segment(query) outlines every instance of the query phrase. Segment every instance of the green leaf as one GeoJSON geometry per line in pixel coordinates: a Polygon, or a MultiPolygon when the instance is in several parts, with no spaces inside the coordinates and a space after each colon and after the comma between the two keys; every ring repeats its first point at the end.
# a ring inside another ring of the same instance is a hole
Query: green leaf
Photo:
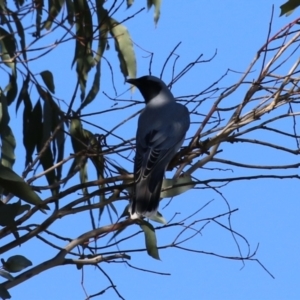
{"type": "Polygon", "coordinates": [[[25,90],[23,95],[24,101],[23,122],[23,142],[26,152],[26,157],[25,166],[32,162],[32,155],[34,151],[36,144],[36,142],[37,134],[32,134],[33,130],[35,131],[34,127],[31,125],[32,119],[31,121],[32,115],[32,104],[27,90],[25,90]]]}
{"type": "Polygon", "coordinates": [[[14,1],[18,9],[19,9],[19,7],[23,5],[25,0],[16,0],[14,1]]]}
{"type": "Polygon", "coordinates": [[[157,212],[156,215],[151,216],[149,219],[151,220],[165,225],[166,223],[167,225],[167,222],[164,218],[161,213],[157,212]]]}
{"type": "Polygon", "coordinates": [[[3,226],[8,226],[13,225],[16,217],[17,216],[21,214],[30,209],[30,205],[26,204],[25,205],[21,205],[21,201],[19,200],[18,202],[9,204],[3,204],[0,200],[0,225],[3,226]]]}
{"type": "MultiPolygon", "coordinates": [[[[86,138],[83,130],[82,125],[79,119],[74,118],[71,120],[69,132],[70,130],[70,133],[72,146],[75,153],[77,153],[87,149],[88,140],[86,138]]],[[[82,168],[85,168],[86,162],[86,157],[82,156],[76,156],[69,170],[67,177],[69,177],[77,168],[80,172],[80,178],[84,178],[84,171],[81,171],[82,168]]]]}
{"type": "MultiPolygon", "coordinates": [[[[86,137],[88,146],[88,153],[92,154],[90,158],[96,170],[97,174],[97,179],[99,180],[104,179],[104,157],[102,153],[102,149],[100,144],[94,134],[87,130],[83,129],[84,135],[86,137]]],[[[110,214],[109,207],[106,206],[104,207],[100,208],[99,215],[99,221],[104,209],[106,207],[107,207],[110,217],[110,214]]],[[[99,196],[100,200],[98,201],[102,202],[106,200],[105,197],[104,193],[100,193],[99,196]]],[[[109,205],[117,216],[117,212],[112,202],[109,205]]],[[[98,185],[100,189],[105,187],[104,183],[103,185],[98,185]]]]}
{"type": "Polygon", "coordinates": [[[98,30],[100,38],[98,40],[98,46],[97,50],[95,54],[95,58],[94,59],[96,63],[100,63],[102,57],[107,45],[107,37],[109,30],[109,20],[108,16],[109,14],[107,10],[103,8],[103,0],[96,0],[97,14],[97,20],[99,25],[100,23],[99,32],[98,30]]]}
{"type": "Polygon", "coordinates": [[[26,60],[27,62],[27,53],[25,37],[24,30],[22,23],[19,19],[18,16],[18,14],[14,12],[11,12],[11,15],[15,23],[19,37],[20,37],[20,42],[22,53],[25,62],[26,60]]]}
{"type": "MultiPolygon", "coordinates": [[[[61,117],[56,114],[53,114],[53,118],[54,118],[52,122],[53,123],[53,127],[52,130],[54,131],[57,126],[60,126],[60,131],[59,129],[55,136],[55,142],[57,149],[57,157],[56,161],[57,163],[64,159],[64,154],[65,139],[64,128],[64,124],[62,121],[61,117]]],[[[61,180],[62,170],[63,165],[61,165],[56,168],[57,178],[57,180],[61,180]]]]}
{"type": "Polygon", "coordinates": [[[131,38],[127,29],[125,26],[119,23],[113,18],[109,18],[109,25],[110,33],[115,41],[115,48],[118,54],[120,64],[120,68],[125,78],[128,76],[132,78],[136,78],[136,59],[131,38]]]}
{"type": "Polygon", "coordinates": [[[89,92],[87,96],[81,104],[80,109],[81,110],[93,101],[97,95],[100,89],[100,73],[101,75],[100,68],[101,64],[99,62],[96,66],[96,71],[93,84],[90,91],[89,92]]]}
{"type": "Polygon", "coordinates": [[[176,196],[185,192],[193,188],[196,184],[197,183],[193,182],[190,176],[183,176],[185,177],[180,177],[176,179],[165,179],[163,180],[162,189],[163,190],[160,195],[161,198],[167,198],[176,196]]]}
{"type": "Polygon", "coordinates": [[[120,217],[120,219],[124,217],[129,217],[129,213],[128,208],[129,210],[129,204],[127,205],[126,206],[123,211],[123,212],[120,217]]]}
{"type": "Polygon", "coordinates": [[[10,81],[8,85],[6,86],[5,91],[7,92],[6,96],[8,106],[9,105],[13,102],[17,95],[18,89],[16,78],[14,75],[10,75],[10,81]]]}
{"type": "Polygon", "coordinates": [[[160,260],[157,246],[157,242],[156,238],[155,231],[154,227],[148,222],[144,220],[140,220],[140,224],[139,224],[141,228],[144,232],[145,238],[145,242],[148,255],[156,259],[160,260]]]}
{"type": "MultiPolygon", "coordinates": [[[[80,179],[81,184],[82,183],[86,183],[88,180],[87,165],[88,165],[87,163],[87,159],[84,159],[84,162],[80,169],[79,175],[80,179]]],[[[88,192],[87,188],[83,187],[82,189],[83,195],[87,195],[88,193],[88,192]]]]}
{"type": "Polygon", "coordinates": [[[154,21],[157,26],[158,19],[159,21],[160,14],[161,0],[147,0],[147,4],[148,10],[154,5],[155,8],[154,13],[154,21]]]}
{"type": "Polygon", "coordinates": [[[300,7],[300,0],[290,0],[288,1],[282,5],[280,7],[281,11],[280,16],[287,15],[285,16],[289,16],[299,5],[300,7]]]}
{"type": "Polygon", "coordinates": [[[2,165],[0,165],[0,186],[4,188],[7,192],[11,193],[16,196],[20,198],[26,202],[30,204],[41,206],[42,208],[49,209],[49,208],[31,188],[23,179],[12,170],[2,165]]]}
{"type": "Polygon", "coordinates": [[[19,272],[26,268],[30,266],[32,266],[32,262],[25,257],[21,255],[16,255],[9,257],[7,261],[5,262],[2,258],[1,261],[3,264],[4,269],[12,273],[19,272]]]}
{"type": "Polygon", "coordinates": [[[30,78],[30,73],[27,73],[26,79],[23,82],[23,84],[17,100],[16,107],[16,112],[18,112],[19,107],[22,101],[25,100],[25,96],[28,100],[29,97],[30,99],[28,91],[30,78]]]}
{"type": "MultiPolygon", "coordinates": [[[[8,280],[13,281],[14,279],[14,278],[11,274],[6,271],[2,269],[0,269],[0,276],[1,276],[8,280]]],[[[1,288],[3,288],[3,287],[0,283],[0,297],[3,298],[1,295],[1,288]]]]}
{"type": "Polygon", "coordinates": [[[54,19],[55,19],[61,10],[61,9],[64,4],[65,0],[48,0],[48,17],[46,22],[44,26],[46,30],[50,30],[51,27],[54,19]]]}
{"type": "Polygon", "coordinates": [[[1,284],[0,285],[0,297],[3,299],[10,299],[11,297],[11,296],[6,288],[1,284]]]}
{"type": "MultiPolygon", "coordinates": [[[[42,143],[43,132],[42,115],[42,109],[40,101],[37,101],[36,105],[32,111],[30,109],[29,103],[25,105],[23,116],[23,143],[26,150],[26,157],[25,166],[32,162],[32,156],[36,146],[42,143]],[[33,131],[36,134],[32,134],[33,131]]],[[[23,104],[27,103],[25,100],[23,104]]]]}
{"type": "MultiPolygon", "coordinates": [[[[45,144],[51,136],[51,132],[53,129],[53,120],[56,118],[52,117],[56,114],[60,115],[62,114],[60,109],[53,99],[51,95],[48,91],[43,90],[37,83],[36,86],[38,92],[44,101],[43,121],[42,125],[43,131],[42,138],[42,142],[37,144],[37,149],[40,153],[45,144]]],[[[45,171],[52,167],[54,163],[54,158],[50,145],[49,145],[43,153],[40,159],[40,161],[45,171]]],[[[46,177],[49,184],[51,185],[57,181],[56,172],[55,174],[56,169],[52,169],[52,170],[46,173],[46,177]]],[[[59,189],[55,188],[50,191],[55,196],[59,189]]],[[[52,142],[52,146],[55,147],[55,142],[56,141],[52,142]]]]}
{"type": "MultiPolygon", "coordinates": [[[[46,97],[44,102],[43,113],[43,121],[42,125],[43,131],[43,135],[42,142],[37,145],[37,149],[39,153],[43,148],[45,144],[51,136],[52,124],[52,116],[55,112],[52,107],[51,102],[48,97],[46,97]]],[[[51,148],[49,145],[45,151],[44,151],[42,157],[41,155],[40,161],[43,167],[44,171],[45,171],[52,167],[54,163],[53,152],[52,154],[51,148]]],[[[46,173],[46,177],[49,184],[50,185],[54,184],[56,181],[56,176],[55,169],[52,170],[46,173]]],[[[52,190],[52,193],[56,194],[55,190],[52,190]]]]}
{"type": "Polygon", "coordinates": [[[130,8],[132,5],[134,1],[135,0],[127,0],[127,8],[130,8]]]}
{"type": "Polygon", "coordinates": [[[5,127],[1,128],[1,140],[2,144],[1,151],[1,164],[11,169],[15,161],[15,155],[14,151],[16,146],[16,141],[13,133],[10,127],[6,125],[5,127]]]}
{"type": "Polygon", "coordinates": [[[20,214],[19,213],[21,206],[21,201],[18,201],[18,202],[10,204],[3,204],[1,201],[0,206],[0,225],[3,226],[8,226],[13,224],[16,216],[20,214]]]}
{"type": "Polygon", "coordinates": [[[16,43],[14,37],[14,35],[7,32],[4,28],[0,27],[0,50],[1,56],[0,54],[1,59],[6,65],[12,69],[12,75],[16,76],[15,65],[15,59],[16,43]]]}
{"type": "Polygon", "coordinates": [[[36,18],[36,22],[35,27],[36,25],[36,32],[32,35],[39,38],[40,36],[40,32],[42,28],[41,23],[42,16],[44,4],[44,1],[42,0],[35,0],[35,4],[36,18]]]}
{"type": "Polygon", "coordinates": [[[55,94],[55,89],[54,80],[53,76],[51,72],[47,70],[44,71],[40,73],[40,74],[45,84],[51,93],[55,94]]]}
{"type": "Polygon", "coordinates": [[[7,103],[6,97],[4,95],[1,89],[0,90],[0,134],[2,129],[6,126],[7,126],[10,120],[10,117],[8,112],[7,103]]]}
{"type": "Polygon", "coordinates": [[[77,61],[76,70],[80,84],[81,94],[81,100],[83,101],[85,97],[86,81],[87,83],[88,74],[91,69],[95,64],[93,56],[92,46],[93,36],[93,27],[91,11],[86,0],[74,0],[74,6],[76,17],[76,42],[75,53],[72,65],[77,61]]]}
{"type": "Polygon", "coordinates": [[[3,165],[11,168],[15,161],[15,156],[14,151],[16,144],[14,136],[11,129],[8,125],[10,118],[8,112],[6,97],[3,94],[1,90],[0,91],[0,134],[2,146],[1,149],[1,162],[3,165]]]}
{"type": "Polygon", "coordinates": [[[68,14],[67,18],[70,25],[73,25],[74,21],[74,2],[73,4],[72,0],[66,0],[66,3],[67,13],[68,14]]]}

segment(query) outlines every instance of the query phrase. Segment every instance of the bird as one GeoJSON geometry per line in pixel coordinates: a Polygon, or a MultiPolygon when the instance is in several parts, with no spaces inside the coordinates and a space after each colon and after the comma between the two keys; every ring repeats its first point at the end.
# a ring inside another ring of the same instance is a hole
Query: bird
{"type": "Polygon", "coordinates": [[[145,101],[146,106],[139,115],[136,136],[136,154],[134,160],[134,183],[132,195],[129,206],[129,213],[132,219],[141,218],[145,217],[150,218],[156,215],[159,205],[161,188],[165,172],[169,163],[182,145],[187,131],[190,125],[190,116],[187,107],[177,102],[167,85],[159,78],[151,75],[148,75],[137,78],[132,78],[125,80],[138,88],[145,101]]]}

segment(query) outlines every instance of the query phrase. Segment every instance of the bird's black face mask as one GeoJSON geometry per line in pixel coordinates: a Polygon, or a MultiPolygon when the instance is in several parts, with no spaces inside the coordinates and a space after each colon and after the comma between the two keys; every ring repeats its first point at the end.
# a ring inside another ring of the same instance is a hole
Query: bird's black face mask
{"type": "Polygon", "coordinates": [[[145,100],[146,104],[148,103],[159,94],[162,89],[161,83],[151,80],[148,79],[148,76],[145,76],[137,79],[129,79],[126,81],[134,85],[138,88],[145,100]]]}

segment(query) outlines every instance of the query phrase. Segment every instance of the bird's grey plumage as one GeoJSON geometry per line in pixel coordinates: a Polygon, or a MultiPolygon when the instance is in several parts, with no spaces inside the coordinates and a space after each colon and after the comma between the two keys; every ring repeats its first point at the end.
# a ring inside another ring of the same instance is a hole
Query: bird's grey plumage
{"type": "Polygon", "coordinates": [[[134,174],[135,182],[133,196],[130,205],[129,211],[132,217],[138,217],[142,216],[149,217],[156,214],[159,204],[161,188],[165,171],[169,163],[181,146],[183,142],[190,123],[189,113],[187,108],[183,105],[176,102],[171,92],[162,80],[153,76],[144,76],[139,78],[126,80],[130,83],[136,86],[140,91],[144,98],[146,103],[146,107],[139,116],[137,133],[136,134],[136,154],[134,164],[134,174]]]}

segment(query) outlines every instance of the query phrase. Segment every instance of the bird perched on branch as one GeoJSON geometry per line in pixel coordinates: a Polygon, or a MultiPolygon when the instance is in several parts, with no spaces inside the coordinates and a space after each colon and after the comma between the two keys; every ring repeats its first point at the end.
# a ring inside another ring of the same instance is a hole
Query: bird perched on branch
{"type": "Polygon", "coordinates": [[[159,204],[161,190],[164,174],[169,163],[181,146],[185,138],[185,135],[190,125],[189,111],[185,106],[176,102],[174,97],[169,89],[163,81],[156,77],[152,76],[144,76],[136,79],[128,79],[127,82],[137,87],[144,98],[146,106],[139,116],[136,137],[136,154],[134,162],[134,178],[135,182],[133,190],[133,196],[130,202],[129,212],[132,218],[149,217],[156,215],[159,204]]]}

